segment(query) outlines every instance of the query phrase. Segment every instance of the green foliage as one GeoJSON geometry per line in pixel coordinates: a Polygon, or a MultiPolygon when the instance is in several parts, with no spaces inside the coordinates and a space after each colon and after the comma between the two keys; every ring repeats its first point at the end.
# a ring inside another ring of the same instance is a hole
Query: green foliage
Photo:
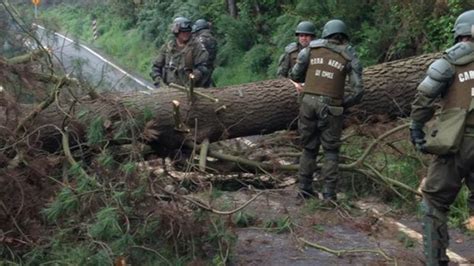
{"type": "MultiPolygon", "coordinates": [[[[296,40],[294,33],[296,25],[303,20],[314,21],[319,35],[323,26],[330,18],[342,18],[348,26],[351,39],[366,66],[386,61],[443,49],[452,44],[451,29],[455,18],[462,11],[473,6],[462,0],[448,0],[448,8],[437,10],[433,2],[400,1],[396,2],[374,1],[296,0],[238,1],[238,16],[231,17],[223,1],[207,0],[167,0],[161,1],[143,0],[139,6],[128,0],[88,1],[63,0],[69,5],[57,5],[43,12],[42,19],[47,19],[51,29],[67,33],[103,52],[126,67],[147,76],[150,69],[150,62],[157,53],[157,49],[172,37],[170,30],[171,21],[178,16],[186,16],[193,20],[205,18],[213,23],[213,30],[219,41],[217,65],[214,75],[217,86],[222,86],[274,78],[277,61],[287,44],[296,40]],[[93,42],[91,23],[93,18],[98,20],[100,38],[93,42]]],[[[66,175],[67,186],[62,188],[43,212],[48,221],[57,225],[47,245],[36,247],[20,259],[26,264],[111,265],[118,256],[125,256],[135,265],[177,264],[184,265],[197,245],[208,241],[213,247],[214,264],[225,264],[228,260],[227,252],[235,239],[225,219],[218,219],[203,211],[197,211],[188,217],[178,209],[166,212],[152,200],[148,176],[138,173],[137,163],[144,158],[114,158],[110,149],[104,144],[107,137],[103,119],[98,115],[90,124],[87,133],[88,144],[101,148],[101,154],[95,158],[98,163],[89,169],[85,163],[74,165],[66,175]],[[194,221],[192,233],[186,232],[186,220],[194,221]],[[207,227],[200,232],[201,223],[207,227]]],[[[422,166],[415,155],[400,156],[395,153],[384,154],[377,151],[366,160],[384,175],[408,184],[415,189],[420,179],[416,174],[422,166]]],[[[393,191],[375,183],[356,176],[358,182],[340,185],[352,186],[354,193],[383,195],[384,199],[403,208],[412,208],[406,201],[398,200],[393,191]]],[[[110,125],[114,130],[114,140],[133,139],[138,135],[134,130],[154,118],[153,109],[144,108],[137,118],[110,125]]],[[[466,193],[464,188],[452,208],[449,224],[459,226],[467,216],[466,193]]],[[[356,138],[343,147],[343,155],[356,158],[362,154],[369,138],[356,138]]],[[[279,233],[292,231],[293,224],[288,216],[264,223],[266,230],[279,233]]],[[[236,226],[247,226],[255,223],[253,215],[239,211],[232,218],[236,226]]],[[[321,207],[319,201],[311,200],[304,205],[304,211],[311,213],[321,207]]],[[[221,198],[222,191],[213,188],[211,199],[221,198]]],[[[400,191],[410,201],[415,202],[413,195],[400,191]]],[[[89,118],[88,110],[82,110],[80,117],[89,118]]],[[[77,60],[76,67],[80,69],[83,61],[77,60]]],[[[412,244],[401,238],[408,248],[412,244]]],[[[316,231],[324,230],[319,226],[314,225],[316,231]]],[[[224,199],[223,205],[230,204],[224,199]]]]}
{"type": "Polygon", "coordinates": [[[154,119],[155,118],[155,114],[153,110],[150,108],[146,106],[142,109],[142,113],[141,118],[142,122],[141,125],[145,125],[146,123],[147,122],[154,119]]]}
{"type": "Polygon", "coordinates": [[[76,244],[74,245],[66,244],[58,239],[55,239],[50,249],[47,249],[43,246],[38,246],[29,253],[25,255],[25,265],[36,265],[38,261],[45,262],[42,264],[67,265],[109,265],[113,264],[113,260],[105,247],[97,247],[93,244],[76,244]]]}
{"type": "Polygon", "coordinates": [[[420,180],[419,176],[417,174],[417,170],[422,167],[419,161],[409,157],[395,158],[390,157],[386,159],[388,163],[397,159],[396,163],[392,163],[388,164],[384,173],[389,177],[400,181],[408,185],[408,186],[416,188],[419,184],[420,180]]]}
{"type": "MultiPolygon", "coordinates": [[[[375,149],[371,151],[364,161],[365,164],[375,169],[384,177],[401,182],[411,188],[416,189],[421,181],[419,170],[423,167],[420,155],[415,152],[408,140],[402,140],[393,145],[395,149],[379,143],[375,149]],[[396,151],[397,149],[407,152],[402,156],[396,151]]],[[[362,175],[352,173],[352,177],[340,179],[340,185],[342,189],[349,197],[359,197],[375,195],[379,196],[384,202],[389,203],[392,207],[415,211],[417,207],[415,197],[412,193],[400,188],[385,181],[378,177],[375,178],[375,182],[362,175]]],[[[361,156],[373,139],[363,136],[353,136],[346,141],[341,150],[345,156],[349,157],[355,160],[361,156]]],[[[345,203],[350,206],[352,202],[348,201],[345,203]]]]}
{"type": "MultiPolygon", "coordinates": [[[[67,246],[55,245],[51,253],[46,257],[54,258],[53,262],[54,261],[63,263],[67,265],[84,265],[88,264],[88,259],[93,253],[91,248],[86,245],[76,245],[72,246],[68,245],[67,246]]],[[[104,263],[110,263],[110,261],[99,261],[104,263]]]]}
{"type": "Polygon", "coordinates": [[[123,29],[126,30],[134,26],[136,22],[137,18],[136,13],[138,11],[135,7],[135,5],[133,1],[125,0],[108,0],[107,3],[106,7],[110,9],[110,11],[112,14],[121,18],[123,29]]]}
{"type": "Polygon", "coordinates": [[[469,218],[469,213],[470,209],[467,201],[469,193],[469,191],[466,186],[465,187],[464,185],[458,194],[454,204],[451,205],[449,216],[449,222],[448,222],[451,226],[458,227],[462,227],[463,223],[469,218]]]}
{"type": "Polygon", "coordinates": [[[87,140],[89,145],[91,145],[98,144],[104,140],[105,131],[103,125],[103,118],[99,116],[97,116],[91,122],[88,129],[87,134],[87,140]]]}
{"type": "Polygon", "coordinates": [[[449,48],[453,42],[448,42],[448,40],[453,40],[453,35],[452,30],[456,19],[458,15],[464,11],[462,5],[462,0],[449,0],[447,13],[442,14],[438,17],[431,18],[426,20],[426,25],[428,37],[431,41],[424,46],[425,50],[430,52],[433,51],[437,51],[449,48]]]}
{"type": "Polygon", "coordinates": [[[94,238],[102,240],[110,240],[115,238],[121,235],[122,231],[120,226],[118,222],[118,218],[117,209],[112,207],[106,207],[99,211],[96,215],[96,222],[90,226],[89,231],[90,235],[94,238]]]}
{"type": "Polygon", "coordinates": [[[272,54],[268,48],[262,45],[256,45],[251,50],[246,53],[235,54],[235,55],[228,67],[220,67],[216,69],[214,73],[215,81],[219,86],[223,86],[261,80],[266,77],[267,67],[271,64],[272,54]]]}
{"type": "Polygon", "coordinates": [[[110,254],[110,251],[105,248],[99,248],[96,252],[91,252],[90,257],[87,258],[87,264],[90,265],[110,265],[114,263],[114,261],[113,254],[110,254]]]}
{"type": "Polygon", "coordinates": [[[137,200],[141,200],[145,195],[146,191],[146,184],[141,184],[134,189],[131,194],[131,197],[137,200]]]}
{"type": "Polygon", "coordinates": [[[54,221],[58,219],[63,215],[67,215],[72,213],[72,212],[76,211],[79,206],[79,202],[77,197],[71,189],[65,186],[58,194],[53,202],[49,204],[47,208],[43,211],[48,221],[54,221]]]}
{"type": "Polygon", "coordinates": [[[224,195],[223,191],[217,188],[213,187],[211,193],[210,197],[212,198],[210,199],[215,199],[219,198],[224,195]]]}
{"type": "Polygon", "coordinates": [[[97,160],[100,165],[107,168],[112,168],[113,164],[114,166],[114,161],[113,156],[109,153],[105,151],[98,156],[97,160]]]}
{"type": "Polygon", "coordinates": [[[412,248],[416,245],[415,244],[414,240],[405,234],[403,233],[399,233],[397,236],[398,241],[402,243],[405,248],[412,248]]]}
{"type": "Polygon", "coordinates": [[[147,77],[150,70],[150,65],[159,47],[172,37],[169,26],[176,16],[186,16],[193,20],[204,18],[212,22],[215,35],[218,37],[219,46],[216,69],[213,76],[218,86],[222,86],[261,80],[275,77],[277,61],[285,46],[289,43],[295,41],[294,32],[296,25],[303,20],[310,20],[316,24],[318,36],[327,21],[334,18],[344,19],[349,28],[349,35],[365,66],[428,52],[443,50],[452,44],[451,28],[455,18],[463,10],[469,8],[469,0],[449,0],[445,9],[430,2],[392,2],[380,1],[376,2],[360,1],[356,2],[325,0],[315,3],[310,0],[286,1],[239,1],[237,5],[238,17],[234,18],[228,15],[228,11],[222,2],[210,0],[184,1],[142,1],[141,5],[134,5],[132,1],[110,0],[94,6],[93,12],[90,12],[91,5],[85,3],[72,6],[61,5],[47,11],[45,15],[48,19],[59,21],[63,31],[70,32],[88,42],[93,42],[90,26],[93,16],[97,17],[100,32],[100,36],[95,45],[127,67],[134,70],[147,77]]]}
{"type": "Polygon", "coordinates": [[[208,239],[207,242],[212,244],[215,246],[218,253],[212,260],[214,265],[227,265],[229,259],[230,253],[230,249],[233,244],[236,240],[236,236],[230,231],[228,226],[225,224],[224,220],[219,217],[215,218],[211,218],[210,222],[208,239]]]}
{"type": "Polygon", "coordinates": [[[89,111],[87,110],[80,110],[76,113],[76,117],[82,120],[82,119],[86,118],[89,113],[89,111]]]}
{"type": "Polygon", "coordinates": [[[152,234],[158,230],[161,224],[160,220],[155,217],[150,217],[150,218],[144,221],[144,225],[141,227],[139,227],[139,229],[137,232],[138,236],[145,239],[150,238],[151,238],[152,234]]]}
{"type": "Polygon", "coordinates": [[[305,200],[305,204],[303,206],[303,213],[310,215],[313,214],[319,210],[321,210],[323,207],[323,201],[320,200],[315,198],[310,198],[312,199],[305,200]]]}
{"type": "Polygon", "coordinates": [[[292,230],[293,224],[289,216],[285,216],[281,217],[277,218],[279,219],[271,220],[266,222],[264,227],[269,231],[274,232],[279,234],[282,233],[290,232],[292,230]]]}
{"type": "Polygon", "coordinates": [[[247,227],[255,224],[256,222],[256,217],[253,215],[243,211],[239,211],[233,215],[232,219],[234,223],[237,227],[247,227]]]}
{"type": "Polygon", "coordinates": [[[137,164],[134,162],[129,162],[125,163],[120,166],[120,170],[127,176],[129,176],[135,172],[137,168],[137,164]]]}
{"type": "Polygon", "coordinates": [[[315,230],[317,232],[321,233],[325,231],[324,227],[322,225],[318,224],[314,224],[312,227],[314,231],[315,230]]]}

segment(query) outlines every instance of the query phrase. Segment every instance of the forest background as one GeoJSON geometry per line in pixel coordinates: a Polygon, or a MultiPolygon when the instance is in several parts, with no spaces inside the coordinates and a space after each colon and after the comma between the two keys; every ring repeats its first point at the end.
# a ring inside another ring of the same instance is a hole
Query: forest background
{"type": "MultiPolygon", "coordinates": [[[[145,0],[86,0],[82,1],[66,0],[44,0],[39,7],[40,19],[51,29],[66,33],[91,44],[117,60],[125,67],[148,77],[152,61],[161,45],[172,37],[170,30],[170,24],[175,17],[184,16],[194,21],[200,18],[210,21],[219,45],[216,68],[213,76],[217,87],[275,78],[278,59],[287,44],[296,40],[294,33],[296,25],[304,20],[315,22],[318,37],[324,25],[328,20],[336,18],[341,19],[348,25],[351,42],[356,46],[358,54],[365,66],[435,51],[440,51],[452,45],[452,27],[456,18],[461,12],[474,6],[474,0],[382,1],[367,0],[356,1],[324,0],[320,1],[302,0],[195,0],[191,1],[181,0],[174,1],[170,0],[157,1],[145,0]],[[91,24],[95,17],[97,21],[99,37],[94,42],[91,24]]],[[[31,9],[31,1],[21,0],[31,9]]]]}
{"type": "MultiPolygon", "coordinates": [[[[323,26],[329,20],[335,18],[344,20],[348,26],[351,39],[364,65],[367,66],[445,49],[453,44],[452,28],[457,15],[474,7],[474,0],[378,1],[372,0],[352,1],[330,0],[313,1],[309,0],[215,0],[175,1],[129,0],[43,0],[38,7],[38,18],[34,18],[33,6],[30,0],[10,1],[21,14],[26,23],[36,22],[52,30],[66,34],[97,49],[129,70],[148,77],[152,61],[161,45],[171,38],[170,25],[174,17],[185,16],[193,20],[204,18],[212,23],[219,45],[214,79],[218,87],[275,78],[278,59],[288,44],[296,40],[294,33],[296,25],[303,20],[315,22],[318,37],[323,26]],[[94,41],[91,21],[97,20],[99,37],[94,41]]],[[[102,186],[89,182],[81,167],[72,167],[67,171],[59,168],[52,172],[45,171],[46,181],[28,173],[17,180],[35,181],[33,194],[49,186],[55,189],[43,195],[48,206],[41,205],[41,213],[33,213],[26,219],[17,219],[22,227],[28,229],[35,245],[25,245],[15,249],[0,245],[0,259],[20,264],[37,264],[47,262],[58,262],[75,265],[98,265],[111,264],[123,257],[137,265],[176,264],[184,264],[195,259],[195,253],[212,260],[213,264],[224,264],[228,259],[225,253],[235,239],[223,218],[198,210],[190,214],[181,202],[175,202],[175,210],[163,200],[152,201],[150,183],[162,180],[161,176],[152,182],[136,165],[144,158],[116,161],[100,132],[101,120],[96,120],[88,130],[89,146],[101,148],[87,154],[93,163],[83,166],[102,186]],[[64,176],[77,177],[78,181],[71,186],[52,185],[64,176]],[[122,176],[128,177],[130,184],[116,181],[122,176]],[[202,246],[208,253],[198,254],[202,246]]],[[[407,156],[402,159],[388,159],[394,167],[387,167],[388,174],[407,179],[414,189],[420,180],[416,172],[422,168],[420,161],[407,156]]],[[[0,20],[0,36],[2,56],[11,57],[4,41],[10,38],[7,28],[9,17],[1,15],[0,20]]],[[[459,202],[464,208],[451,214],[458,219],[450,225],[460,226],[468,214],[466,203],[467,194],[465,189],[459,202]]],[[[364,143],[359,146],[348,145],[347,153],[362,154],[364,143]]],[[[241,212],[236,224],[243,220],[250,220],[241,212]]],[[[405,137],[407,150],[413,154],[412,146],[405,137]]],[[[217,197],[222,192],[212,189],[212,197],[217,197]]],[[[28,214],[29,209],[25,207],[22,215],[28,214]]],[[[38,164],[43,162],[32,156],[38,164]]],[[[1,241],[12,240],[4,236],[1,241]]],[[[375,185],[372,192],[379,191],[375,185]]],[[[151,117],[144,112],[143,117],[151,117]]],[[[281,219],[283,225],[288,221],[281,219]]]]}

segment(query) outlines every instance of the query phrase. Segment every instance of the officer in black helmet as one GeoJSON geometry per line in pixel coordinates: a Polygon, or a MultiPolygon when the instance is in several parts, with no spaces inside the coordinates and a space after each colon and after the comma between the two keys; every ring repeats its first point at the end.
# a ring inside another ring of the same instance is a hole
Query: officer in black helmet
{"type": "Polygon", "coordinates": [[[474,32],[474,10],[470,10],[463,13],[456,19],[453,30],[455,44],[444,52],[442,58],[435,60],[429,67],[423,81],[418,85],[416,97],[412,105],[410,132],[411,140],[417,150],[436,155],[429,167],[428,174],[421,186],[423,198],[422,203],[423,221],[423,235],[424,251],[427,265],[448,265],[449,259],[446,253],[449,242],[447,222],[450,205],[454,202],[462,186],[466,184],[471,191],[469,201],[472,212],[474,203],[472,193],[474,186],[473,172],[474,160],[474,32]],[[438,99],[441,99],[441,108],[433,130],[425,137],[424,126],[435,114],[438,99]]]}
{"type": "Polygon", "coordinates": [[[188,18],[182,17],[177,17],[173,22],[171,26],[171,30],[174,35],[174,39],[163,45],[160,49],[159,55],[153,63],[150,75],[152,78],[156,87],[159,88],[161,83],[167,84],[174,83],[185,86],[189,86],[192,81],[194,86],[201,87],[204,85],[204,78],[209,75],[208,60],[209,55],[204,47],[195,42],[191,41],[192,22],[188,18]]]}
{"type": "Polygon", "coordinates": [[[323,196],[327,204],[337,200],[336,187],[339,176],[338,166],[343,122],[343,110],[360,102],[363,94],[362,68],[354,49],[350,44],[346,26],[343,21],[335,19],[327,22],[323,29],[321,39],[314,40],[298,54],[297,61],[290,73],[290,78],[295,82],[296,90],[303,92],[299,113],[298,127],[303,147],[303,151],[300,157],[299,174],[299,191],[302,198],[308,198],[315,195],[312,184],[317,156],[321,145],[324,151],[324,158],[321,173],[323,180],[323,196]],[[345,89],[346,76],[347,77],[354,93],[348,93],[345,89]]]}
{"type": "Polygon", "coordinates": [[[203,19],[198,19],[194,24],[192,28],[193,35],[194,41],[198,42],[201,45],[205,48],[209,55],[207,64],[209,71],[208,75],[205,77],[203,77],[203,87],[209,87],[213,84],[212,79],[212,73],[215,67],[215,61],[217,53],[217,40],[213,35],[211,31],[211,27],[209,22],[203,19]]]}
{"type": "Polygon", "coordinates": [[[295,32],[295,36],[297,36],[298,42],[293,42],[289,44],[285,47],[285,52],[280,56],[277,73],[277,76],[283,78],[287,78],[292,68],[296,62],[297,54],[312,41],[315,37],[315,27],[313,23],[309,21],[301,21],[297,26],[295,32]]]}

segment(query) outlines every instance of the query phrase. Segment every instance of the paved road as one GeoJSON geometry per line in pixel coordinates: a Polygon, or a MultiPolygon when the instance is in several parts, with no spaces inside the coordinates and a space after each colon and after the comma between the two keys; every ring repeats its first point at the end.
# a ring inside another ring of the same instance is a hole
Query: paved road
{"type": "Polygon", "coordinates": [[[100,91],[121,91],[125,92],[149,90],[153,90],[153,85],[141,78],[133,76],[88,47],[58,33],[52,32],[48,32],[43,26],[37,25],[37,33],[42,45],[52,50],[54,56],[64,68],[66,73],[70,73],[77,78],[88,81],[93,86],[98,86],[100,91]]]}

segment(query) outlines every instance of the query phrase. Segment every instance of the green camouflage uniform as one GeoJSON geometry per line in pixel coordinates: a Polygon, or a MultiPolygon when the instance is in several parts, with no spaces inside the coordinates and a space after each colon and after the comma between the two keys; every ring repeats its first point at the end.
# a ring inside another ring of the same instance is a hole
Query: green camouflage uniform
{"type": "Polygon", "coordinates": [[[300,43],[295,42],[291,43],[285,47],[285,53],[280,56],[278,65],[277,76],[281,78],[288,78],[289,75],[293,66],[295,65],[298,54],[303,48],[300,43]]]}
{"type": "Polygon", "coordinates": [[[210,87],[212,84],[212,74],[215,66],[214,65],[217,53],[217,41],[212,34],[210,29],[202,29],[194,33],[195,35],[194,37],[195,41],[202,45],[205,48],[209,55],[208,58],[207,66],[209,70],[207,75],[203,78],[202,87],[210,87]]]}
{"type": "MultiPolygon", "coordinates": [[[[412,106],[411,118],[412,122],[410,127],[411,131],[420,131],[422,140],[419,147],[423,152],[424,138],[423,127],[433,116],[435,112],[435,101],[441,97],[441,114],[454,110],[469,110],[465,122],[465,129],[457,152],[436,155],[429,167],[428,175],[422,187],[423,200],[422,204],[423,214],[423,226],[424,248],[427,265],[447,265],[449,259],[446,252],[449,242],[447,223],[449,207],[454,201],[464,182],[470,189],[474,189],[474,175],[472,175],[474,163],[474,114],[470,111],[473,107],[474,85],[474,42],[460,42],[447,50],[442,57],[431,64],[427,72],[427,76],[419,85],[417,94],[412,106]]],[[[472,195],[469,199],[470,206],[474,209],[474,200],[472,195]]],[[[439,132],[450,128],[438,128],[439,132]]]]}
{"type": "Polygon", "coordinates": [[[182,48],[177,46],[175,40],[173,40],[168,43],[163,45],[160,49],[159,55],[153,63],[150,75],[155,82],[163,81],[167,85],[171,83],[175,83],[184,86],[189,86],[189,74],[193,73],[195,77],[195,81],[194,85],[197,87],[203,87],[205,82],[205,78],[209,76],[208,61],[208,53],[203,46],[196,42],[190,41],[182,48]]]}
{"type": "Polygon", "coordinates": [[[323,195],[325,199],[336,199],[335,189],[338,178],[338,164],[339,150],[341,143],[340,139],[343,125],[343,109],[352,106],[360,101],[363,93],[362,72],[362,67],[353,48],[349,45],[330,39],[319,39],[313,41],[299,53],[297,61],[290,74],[290,78],[298,82],[305,82],[303,91],[304,95],[300,106],[298,127],[303,147],[299,168],[300,190],[304,193],[313,194],[312,184],[313,174],[315,170],[316,157],[321,144],[325,154],[321,175],[324,180],[323,195]],[[350,94],[345,92],[344,86],[347,75],[354,93],[350,94]]]}

